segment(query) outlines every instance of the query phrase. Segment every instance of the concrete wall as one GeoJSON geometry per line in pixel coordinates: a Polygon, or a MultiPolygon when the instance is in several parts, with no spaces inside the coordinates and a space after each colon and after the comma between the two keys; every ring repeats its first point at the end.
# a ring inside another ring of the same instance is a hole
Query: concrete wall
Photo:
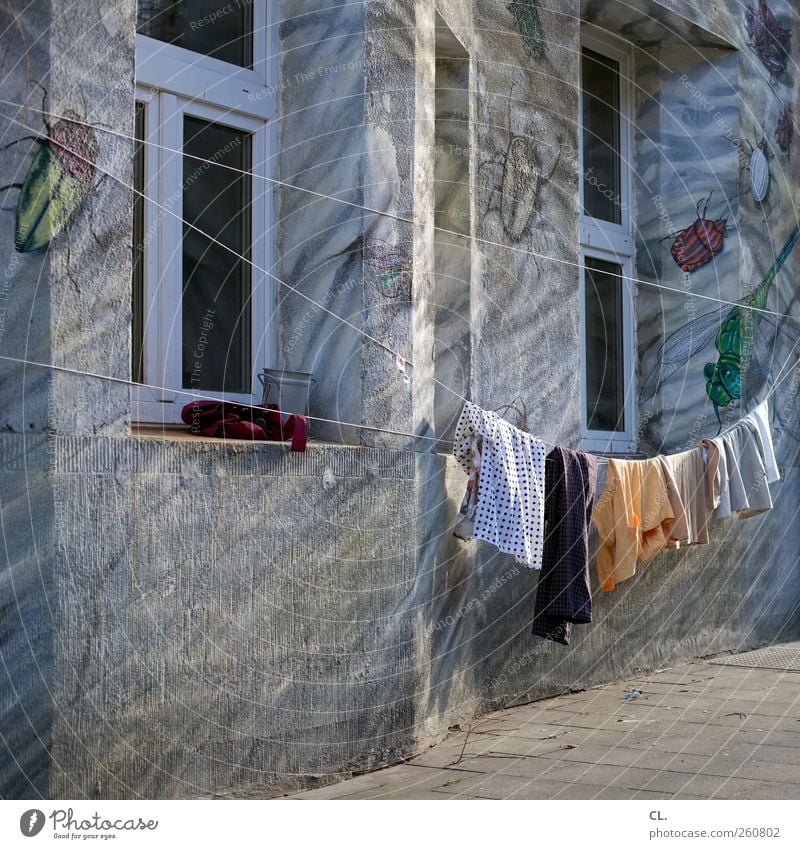
{"type": "MultiPolygon", "coordinates": [[[[283,446],[131,437],[127,389],[105,382],[4,363],[0,369],[0,514],[4,545],[0,592],[0,651],[2,655],[0,794],[9,797],[188,797],[268,795],[396,761],[426,747],[486,709],[619,678],[695,656],[799,636],[797,382],[785,381],[776,412],[782,480],[774,489],[775,511],[756,519],[715,523],[710,546],[661,555],[612,594],[595,593],[594,624],[577,628],[569,649],[529,636],[537,576],[481,543],[460,544],[449,532],[465,484],[462,471],[426,439],[333,428],[316,433],[345,444],[315,443],[301,456],[283,446]]],[[[578,140],[578,22],[581,15],[623,32],[637,44],[637,275],[683,287],[653,195],[680,225],[711,186],[721,198],[743,191],[729,206],[730,232],[723,254],[690,277],[691,290],[733,300],[765,272],[795,218],[796,158],[774,150],[769,203],[757,205],[747,195],[738,152],[698,110],[682,74],[715,104],[738,138],[773,138],[777,91],[790,103],[798,86],[791,70],[770,85],[747,39],[740,4],[716,4],[709,19],[683,2],[602,3],[542,0],[535,21],[504,1],[324,4],[287,0],[281,6],[280,178],[414,221],[412,225],[283,189],[277,198],[279,275],[415,362],[407,388],[388,353],[295,296],[281,294],[279,353],[287,367],[316,371],[312,413],[434,437],[455,408],[435,379],[437,341],[460,344],[462,391],[489,408],[522,398],[531,430],[549,441],[579,444],[578,140]],[[454,304],[443,303],[433,212],[442,170],[436,168],[436,12],[469,56],[470,193],[449,198],[449,214],[467,222],[450,277],[454,304]],[[676,43],[659,47],[667,27],[676,43]]],[[[0,336],[0,353],[127,378],[130,286],[130,195],[116,181],[97,176],[83,204],[44,251],[14,253],[14,214],[0,213],[0,260],[10,316],[0,336]]],[[[69,17],[61,0],[50,0],[2,31],[8,98],[39,105],[41,81],[53,112],[71,107],[96,125],[102,167],[130,183],[129,146],[102,132],[102,126],[131,131],[134,3],[88,2],[69,17]]],[[[640,411],[642,450],[672,450],[718,429],[704,392],[703,363],[714,356],[713,344],[672,377],[640,411]]],[[[690,320],[685,294],[669,296],[638,287],[640,388],[654,365],[660,345],[690,320]]],[[[792,321],[776,334],[768,321],[760,332],[759,367],[747,376],[747,398],[758,397],[790,351],[792,321]]],[[[797,314],[797,259],[792,257],[775,283],[770,308],[797,314]]],[[[3,170],[21,182],[36,150],[21,143],[0,152],[3,170]]],[[[1,144],[27,134],[22,127],[3,121],[1,144]]],[[[37,115],[10,112],[41,130],[37,115]]],[[[789,3],[771,4],[786,19],[789,3]]],[[[16,189],[2,203],[14,209],[16,189]]]]}

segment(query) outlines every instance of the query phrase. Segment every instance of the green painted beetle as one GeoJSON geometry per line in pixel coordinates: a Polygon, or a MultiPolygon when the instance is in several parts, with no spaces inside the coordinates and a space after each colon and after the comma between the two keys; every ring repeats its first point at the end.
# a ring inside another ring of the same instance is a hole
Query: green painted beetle
{"type": "Polygon", "coordinates": [[[762,318],[773,321],[771,317],[745,307],[765,308],[770,287],[798,240],[798,229],[794,228],[769,270],[756,288],[735,307],[725,306],[698,317],[669,335],[658,351],[655,363],[643,385],[640,396],[642,406],[651,400],[662,385],[675,373],[688,365],[691,358],[713,342],[719,356],[715,363],[706,363],[703,372],[706,382],[706,391],[719,420],[719,408],[725,407],[742,397],[742,373],[748,370],[756,339],[758,326],[762,318]]]}
{"type": "Polygon", "coordinates": [[[741,306],[733,307],[720,325],[714,343],[720,355],[716,363],[707,363],[703,369],[706,380],[706,393],[716,408],[726,406],[741,397],[742,387],[741,372],[749,364],[760,314],[745,307],[765,308],[769,289],[775,277],[793,248],[798,238],[798,229],[795,228],[768,272],[753,292],[742,300],[741,306]]]}
{"type": "Polygon", "coordinates": [[[22,184],[11,184],[20,189],[16,208],[15,251],[27,253],[46,247],[54,237],[65,229],[91,190],[99,146],[94,130],[80,121],[78,113],[68,110],[48,131],[48,138],[26,137],[10,144],[31,138],[40,145],[22,184]]]}

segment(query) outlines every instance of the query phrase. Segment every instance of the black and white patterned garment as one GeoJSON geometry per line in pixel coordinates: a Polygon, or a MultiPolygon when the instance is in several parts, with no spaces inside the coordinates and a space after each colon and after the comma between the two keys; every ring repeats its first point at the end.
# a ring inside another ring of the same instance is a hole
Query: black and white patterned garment
{"type": "Polygon", "coordinates": [[[455,433],[453,453],[466,473],[470,474],[473,442],[479,437],[483,437],[480,475],[474,525],[474,536],[494,545],[502,552],[515,555],[518,561],[531,568],[540,569],[542,565],[544,521],[545,447],[540,440],[518,429],[493,412],[485,411],[468,401],[462,411],[455,433]]]}

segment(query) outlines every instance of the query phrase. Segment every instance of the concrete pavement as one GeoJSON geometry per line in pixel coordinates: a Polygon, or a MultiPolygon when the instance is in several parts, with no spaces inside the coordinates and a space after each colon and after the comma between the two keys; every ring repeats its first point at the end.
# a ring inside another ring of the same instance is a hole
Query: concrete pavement
{"type": "MultiPolygon", "coordinates": [[[[504,710],[480,718],[470,729],[458,730],[437,746],[409,762],[289,797],[302,799],[800,799],[800,671],[720,665],[712,660],[695,662],[631,680],[504,710]],[[626,702],[623,695],[631,689],[642,691],[640,696],[626,702]]],[[[783,658],[793,651],[800,657],[800,643],[783,645],[783,658]]]]}

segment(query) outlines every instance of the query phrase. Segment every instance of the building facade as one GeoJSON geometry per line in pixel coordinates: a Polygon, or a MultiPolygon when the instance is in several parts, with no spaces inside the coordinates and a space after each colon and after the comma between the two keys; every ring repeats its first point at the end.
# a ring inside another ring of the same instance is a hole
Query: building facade
{"type": "Polygon", "coordinates": [[[0,583],[0,794],[7,797],[167,798],[273,795],[408,758],[487,710],[613,680],[694,657],[800,636],[798,413],[798,257],[794,252],[799,176],[793,134],[800,45],[795,1],[702,4],[673,0],[531,0],[183,3],[43,0],[17,9],[11,0],[1,12],[3,212],[0,216],[0,418],[0,500],[4,553],[0,583]],[[579,627],[569,648],[530,636],[537,575],[481,543],[461,543],[450,534],[466,481],[447,445],[465,397],[508,416],[548,442],[633,457],[684,450],[731,423],[768,393],[782,479],[773,490],[774,510],[759,518],[715,522],[710,545],[663,553],[613,593],[594,592],[594,623],[579,627]],[[192,438],[176,429],[181,406],[197,394],[252,401],[263,367],[311,372],[312,441],[303,455],[277,444],[192,438]],[[747,299],[761,310],[736,324],[731,304],[747,299]]]}

